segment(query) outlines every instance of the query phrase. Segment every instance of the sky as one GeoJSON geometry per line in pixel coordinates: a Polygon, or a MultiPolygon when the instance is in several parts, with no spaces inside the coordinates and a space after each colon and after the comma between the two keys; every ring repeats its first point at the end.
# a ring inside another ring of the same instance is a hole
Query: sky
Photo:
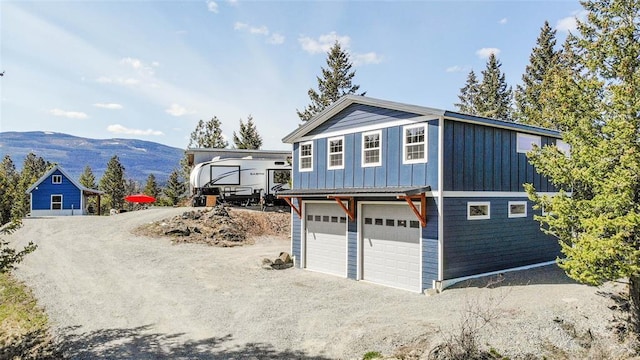
{"type": "Polygon", "coordinates": [[[498,56],[508,83],[514,87],[519,84],[541,28],[546,20],[557,32],[558,48],[568,32],[575,32],[576,19],[586,16],[578,1],[255,1],[229,0],[167,1],[14,1],[0,0],[0,73],[0,131],[51,131],[92,138],[137,138],[185,149],[198,121],[217,117],[230,144],[240,122],[251,116],[263,140],[263,149],[287,151],[291,147],[280,140],[302,123],[295,112],[309,105],[308,89],[317,89],[317,79],[326,63],[328,49],[337,41],[348,51],[356,74],[353,81],[370,97],[452,111],[471,69],[480,75],[491,52],[498,56]]]}

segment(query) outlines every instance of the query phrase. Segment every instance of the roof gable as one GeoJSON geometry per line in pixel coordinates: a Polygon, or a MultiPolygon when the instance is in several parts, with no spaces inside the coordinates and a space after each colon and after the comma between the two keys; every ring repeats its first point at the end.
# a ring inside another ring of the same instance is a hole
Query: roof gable
{"type": "Polygon", "coordinates": [[[96,193],[102,193],[101,191],[94,189],[90,189],[83,186],[72,178],[72,177],[58,165],[56,164],[53,168],[48,171],[42,176],[32,185],[26,190],[26,193],[31,193],[33,190],[57,171],[58,171],[77,188],[82,191],[86,191],[96,193]]]}

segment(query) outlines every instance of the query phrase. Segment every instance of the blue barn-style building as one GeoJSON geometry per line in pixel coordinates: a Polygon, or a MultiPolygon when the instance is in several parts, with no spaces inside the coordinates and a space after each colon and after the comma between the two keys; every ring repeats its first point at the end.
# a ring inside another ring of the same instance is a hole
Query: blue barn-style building
{"type": "Polygon", "coordinates": [[[536,212],[523,189],[523,183],[532,183],[539,192],[552,194],[557,190],[527,162],[526,153],[535,144],[542,146],[554,144],[561,149],[568,149],[558,132],[526,125],[360,96],[346,95],[282,139],[293,146],[293,188],[279,195],[292,205],[292,253],[297,267],[418,292],[433,288],[439,290],[466,278],[552,263],[559,254],[559,245],[556,239],[543,234],[533,216],[536,212]]]}
{"type": "Polygon", "coordinates": [[[54,216],[77,215],[86,215],[90,212],[87,208],[89,196],[97,196],[97,210],[99,213],[101,191],[84,187],[67,174],[60,166],[56,165],[40,178],[30,187],[25,192],[30,195],[30,216],[54,216]]]}

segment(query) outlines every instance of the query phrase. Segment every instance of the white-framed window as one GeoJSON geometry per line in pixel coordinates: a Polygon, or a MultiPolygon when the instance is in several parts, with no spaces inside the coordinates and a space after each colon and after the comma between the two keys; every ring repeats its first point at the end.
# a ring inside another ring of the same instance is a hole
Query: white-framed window
{"type": "Polygon", "coordinates": [[[534,145],[541,147],[541,137],[534,135],[521,133],[517,133],[517,153],[526,153],[532,150],[534,145]]]}
{"type": "Polygon", "coordinates": [[[490,219],[490,202],[467,202],[467,220],[477,220],[490,219]]]}
{"type": "Polygon", "coordinates": [[[61,210],[62,208],[62,202],[63,196],[60,194],[54,194],[56,195],[51,195],[51,210],[61,210]]]}
{"type": "Polygon", "coordinates": [[[426,124],[406,126],[403,129],[403,163],[421,163],[427,161],[427,129],[426,124]]]}
{"type": "Polygon", "coordinates": [[[362,167],[381,166],[382,164],[381,156],[382,150],[381,145],[382,131],[378,130],[379,131],[366,132],[362,134],[362,167]]]}
{"type": "Polygon", "coordinates": [[[52,183],[55,184],[61,184],[62,182],[62,175],[52,175],[52,183]]]}
{"type": "Polygon", "coordinates": [[[514,218],[527,217],[527,201],[509,201],[508,204],[508,217],[510,218],[514,218]]]}
{"type": "Polygon", "coordinates": [[[311,141],[309,142],[305,142],[300,144],[299,153],[299,171],[303,172],[306,171],[313,171],[313,142],[311,141]]]}
{"type": "Polygon", "coordinates": [[[344,137],[335,137],[327,139],[328,159],[328,169],[344,169],[344,137]]]}
{"type": "Polygon", "coordinates": [[[564,156],[570,156],[571,149],[569,144],[565,142],[562,140],[556,140],[556,146],[558,149],[560,151],[566,155],[564,156]]]}

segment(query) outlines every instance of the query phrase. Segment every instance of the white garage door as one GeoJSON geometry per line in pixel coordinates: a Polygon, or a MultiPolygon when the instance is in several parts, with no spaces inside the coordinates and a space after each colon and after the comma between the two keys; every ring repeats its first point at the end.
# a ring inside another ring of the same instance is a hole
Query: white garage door
{"type": "Polygon", "coordinates": [[[420,226],[416,217],[407,204],[380,205],[366,204],[362,206],[361,222],[362,234],[362,279],[380,284],[418,292],[421,291],[420,276],[420,226]]]}
{"type": "Polygon", "coordinates": [[[346,216],[343,211],[336,203],[316,204],[306,204],[305,210],[306,236],[306,268],[310,270],[342,276],[346,276],[347,250],[347,242],[346,231],[347,227],[346,216]]]}

